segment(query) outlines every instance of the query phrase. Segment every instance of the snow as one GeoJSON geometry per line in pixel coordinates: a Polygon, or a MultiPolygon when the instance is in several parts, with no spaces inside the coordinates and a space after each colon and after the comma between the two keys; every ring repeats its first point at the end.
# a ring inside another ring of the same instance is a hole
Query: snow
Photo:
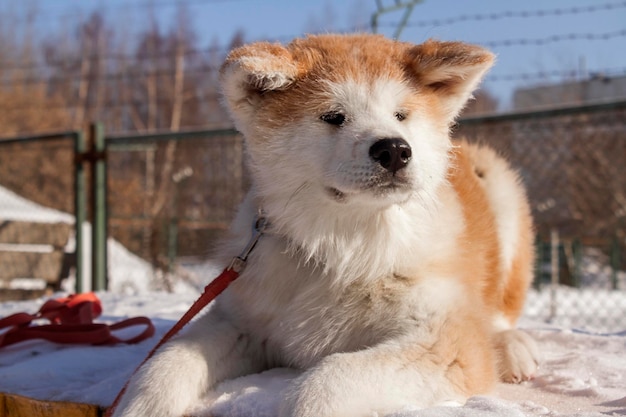
{"type": "MultiPolygon", "coordinates": [[[[542,357],[539,371],[534,380],[517,385],[499,384],[492,395],[474,397],[461,407],[435,407],[422,410],[407,410],[393,414],[394,417],[441,416],[590,416],[623,415],[626,409],[626,331],[607,334],[595,334],[579,330],[573,330],[539,322],[527,315],[519,323],[538,341],[542,357]]],[[[187,309],[198,295],[191,292],[173,293],[150,292],[136,295],[99,293],[103,305],[104,315],[100,321],[111,323],[130,316],[147,315],[153,319],[157,332],[156,336],[137,345],[121,345],[101,347],[61,346],[42,341],[30,341],[0,349],[0,392],[14,393],[37,399],[60,400],[108,405],[136,367],[155,343],[187,309]]],[[[222,383],[193,409],[195,416],[251,417],[275,416],[282,391],[299,372],[291,369],[273,369],[260,374],[251,375],[222,383]]],[[[36,311],[43,300],[20,302],[7,302],[0,304],[0,317],[20,311],[36,311]]],[[[529,303],[533,304],[534,292],[529,303]]]]}
{"type": "Polygon", "coordinates": [[[43,206],[26,199],[11,191],[3,187],[0,187],[0,220],[8,220],[51,223],[74,223],[74,216],[54,209],[43,206]]]}
{"type": "MultiPolygon", "coordinates": [[[[388,417],[457,417],[586,416],[626,415],[626,291],[608,291],[606,284],[582,290],[556,287],[530,292],[525,314],[520,323],[537,341],[542,355],[539,372],[533,380],[517,385],[499,384],[491,395],[471,397],[465,405],[454,407],[433,407],[421,410],[402,410],[388,417]]],[[[110,239],[109,245],[112,292],[98,294],[103,304],[102,322],[112,323],[131,316],[145,315],[152,319],[156,328],[156,336],[137,345],[93,346],[62,346],[42,341],[30,341],[0,349],[0,392],[12,393],[43,400],[61,400],[102,405],[109,405],[137,366],[156,342],[188,308],[197,297],[198,281],[176,285],[174,293],[153,292],[151,266],[115,241],[110,239]]],[[[276,416],[281,393],[300,372],[292,369],[274,369],[222,383],[197,404],[192,414],[199,417],[253,417],[276,416]]],[[[0,187],[0,220],[5,219],[50,222],[73,222],[72,216],[34,204],[0,187]]],[[[44,299],[29,301],[0,303],[0,318],[20,311],[36,312],[44,299]]],[[[602,274],[603,269],[593,262],[588,267],[590,276],[602,274]]],[[[199,272],[207,278],[213,276],[216,269],[207,264],[199,272]]],[[[625,273],[619,274],[620,288],[624,290],[625,273]]]]}
{"type": "MultiPolygon", "coordinates": [[[[154,274],[154,270],[150,264],[138,256],[131,252],[119,242],[110,237],[107,241],[109,282],[109,287],[113,293],[133,294],[151,291],[154,274]]],[[[83,264],[83,274],[84,280],[83,287],[85,291],[91,290],[91,223],[83,223],[83,252],[85,256],[83,264]]],[[[62,288],[71,293],[75,287],[75,276],[73,273],[69,278],[62,283],[62,288]]],[[[74,252],[76,244],[75,236],[72,234],[65,250],[70,253],[74,252]]],[[[2,216],[2,212],[0,212],[0,219],[2,216]]]]}

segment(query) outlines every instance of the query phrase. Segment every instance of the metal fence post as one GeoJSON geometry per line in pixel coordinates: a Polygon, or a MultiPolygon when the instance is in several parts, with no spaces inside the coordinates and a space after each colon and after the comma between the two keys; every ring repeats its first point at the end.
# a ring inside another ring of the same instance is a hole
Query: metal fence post
{"type": "Polygon", "coordinates": [[[75,278],[76,276],[75,289],[76,293],[81,293],[85,291],[84,273],[84,238],[83,227],[86,220],[86,197],[85,186],[84,155],[86,149],[85,138],[83,132],[76,132],[74,139],[74,200],[75,222],[75,239],[76,243],[75,252],[75,278]]]}
{"type": "Polygon", "coordinates": [[[551,268],[550,301],[550,317],[549,321],[551,322],[555,320],[557,313],[558,306],[557,297],[557,289],[559,282],[559,248],[560,242],[558,229],[552,228],[550,235],[550,262],[551,268]]]}
{"type": "Polygon", "coordinates": [[[106,220],[107,216],[106,209],[106,148],[104,132],[104,126],[100,123],[95,123],[90,125],[90,134],[92,157],[92,208],[93,212],[92,221],[92,289],[98,291],[106,290],[108,286],[107,273],[107,225],[106,220]]]}
{"type": "Polygon", "coordinates": [[[621,263],[620,256],[621,249],[620,247],[619,238],[616,236],[614,236],[611,243],[610,255],[611,275],[611,289],[616,290],[620,289],[618,279],[618,271],[620,268],[621,263]]]}

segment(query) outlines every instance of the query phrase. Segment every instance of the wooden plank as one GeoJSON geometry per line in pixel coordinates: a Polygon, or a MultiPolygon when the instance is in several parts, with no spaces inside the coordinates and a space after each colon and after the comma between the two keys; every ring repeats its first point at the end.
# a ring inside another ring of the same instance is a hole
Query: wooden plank
{"type": "Polygon", "coordinates": [[[102,409],[95,405],[66,402],[49,401],[37,400],[13,394],[0,394],[1,398],[0,403],[1,407],[0,417],[99,417],[103,415],[102,409]]]}
{"type": "Polygon", "coordinates": [[[63,251],[58,250],[50,253],[24,252],[0,252],[0,281],[9,281],[15,278],[37,278],[45,280],[48,283],[54,284],[59,282],[62,265],[64,255],[63,251]]]}
{"type": "Polygon", "coordinates": [[[48,244],[58,248],[64,247],[68,240],[71,232],[73,228],[73,224],[61,223],[42,223],[19,221],[12,221],[6,220],[0,222],[0,243],[29,244],[48,244]]]}
{"type": "MultiPolygon", "coordinates": [[[[0,417],[103,417],[108,407],[102,407],[90,404],[59,401],[38,400],[14,394],[0,393],[0,417]]],[[[182,417],[196,417],[192,415],[186,415],[182,417]]]]}
{"type": "Polygon", "coordinates": [[[0,302],[20,300],[21,301],[26,300],[30,300],[42,297],[46,295],[51,295],[53,290],[47,289],[22,289],[0,288],[0,302]]]}

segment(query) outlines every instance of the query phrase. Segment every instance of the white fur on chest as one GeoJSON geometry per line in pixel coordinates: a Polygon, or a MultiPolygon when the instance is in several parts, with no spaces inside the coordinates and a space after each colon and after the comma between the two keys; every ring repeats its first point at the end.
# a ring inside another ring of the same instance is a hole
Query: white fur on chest
{"type": "MultiPolygon", "coordinates": [[[[459,214],[460,207],[455,197],[446,187],[440,193],[444,204],[433,210],[426,211],[420,206],[392,206],[385,217],[355,233],[343,236],[316,236],[321,241],[334,246],[319,252],[324,259],[310,258],[306,250],[295,247],[283,236],[268,234],[262,238],[241,278],[219,299],[219,307],[243,331],[249,333],[265,348],[268,362],[274,365],[309,367],[331,353],[359,350],[405,333],[432,332],[433,316],[444,316],[460,297],[460,285],[450,278],[431,272],[432,266],[456,251],[456,240],[463,227],[459,214]],[[429,326],[423,326],[428,319],[429,326]]],[[[249,201],[240,213],[238,223],[250,225],[255,210],[249,201]]]]}

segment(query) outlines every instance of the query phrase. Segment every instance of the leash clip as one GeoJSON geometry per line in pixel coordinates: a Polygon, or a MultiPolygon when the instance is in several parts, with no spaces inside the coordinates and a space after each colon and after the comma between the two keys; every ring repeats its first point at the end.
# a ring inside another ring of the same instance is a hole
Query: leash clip
{"type": "Polygon", "coordinates": [[[228,268],[238,273],[240,273],[245,268],[248,256],[252,251],[267,228],[268,222],[261,209],[259,210],[252,227],[252,234],[250,239],[240,255],[233,258],[228,268]]]}

